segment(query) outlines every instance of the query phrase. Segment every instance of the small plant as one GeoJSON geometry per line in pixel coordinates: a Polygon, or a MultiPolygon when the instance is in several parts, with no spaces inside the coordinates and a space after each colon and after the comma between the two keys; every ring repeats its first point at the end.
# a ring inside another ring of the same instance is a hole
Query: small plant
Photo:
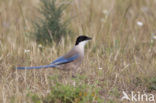
{"type": "Polygon", "coordinates": [[[149,82],[148,88],[151,92],[152,91],[156,90],[156,77],[154,77],[150,79],[149,82]]]}
{"type": "Polygon", "coordinates": [[[51,91],[48,95],[44,97],[40,97],[35,94],[30,96],[32,97],[31,98],[33,103],[92,103],[94,102],[103,103],[103,101],[99,96],[99,88],[97,86],[93,85],[89,85],[84,83],[80,83],[80,81],[79,80],[75,80],[75,85],[69,84],[64,84],[56,81],[55,85],[52,86],[51,91]]]}
{"type": "Polygon", "coordinates": [[[33,102],[34,103],[41,103],[41,99],[38,97],[39,96],[35,94],[31,96],[33,97],[31,98],[33,102]]]}
{"type": "Polygon", "coordinates": [[[85,86],[87,85],[72,86],[74,85],[66,85],[58,84],[52,88],[51,92],[47,97],[43,99],[43,103],[60,103],[58,102],[63,103],[83,103],[97,101],[98,97],[97,96],[97,91],[92,88],[91,90],[87,90],[89,89],[85,86]]]}
{"type": "Polygon", "coordinates": [[[34,33],[33,33],[37,43],[40,44],[45,45],[49,44],[48,45],[52,43],[52,41],[59,42],[63,36],[64,37],[68,35],[66,34],[70,35],[72,34],[71,29],[70,31],[67,27],[69,22],[69,20],[64,20],[63,22],[62,18],[62,14],[64,10],[65,10],[68,5],[69,4],[61,3],[58,5],[57,6],[56,0],[41,0],[42,7],[41,8],[40,12],[43,16],[43,18],[39,18],[39,22],[37,23],[35,23],[35,29],[34,33]]]}

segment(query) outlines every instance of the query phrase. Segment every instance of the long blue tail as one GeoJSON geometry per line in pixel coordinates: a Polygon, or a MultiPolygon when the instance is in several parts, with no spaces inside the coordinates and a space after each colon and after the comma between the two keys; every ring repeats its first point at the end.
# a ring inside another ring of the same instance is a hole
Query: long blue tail
{"type": "Polygon", "coordinates": [[[57,65],[50,64],[50,65],[37,66],[31,67],[18,67],[15,69],[35,69],[48,68],[57,67],[57,65]]]}

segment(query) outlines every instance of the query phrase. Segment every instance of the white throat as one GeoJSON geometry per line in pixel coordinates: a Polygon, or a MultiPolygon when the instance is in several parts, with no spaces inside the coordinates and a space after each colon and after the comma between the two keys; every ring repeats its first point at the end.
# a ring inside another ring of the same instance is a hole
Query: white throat
{"type": "Polygon", "coordinates": [[[88,40],[80,42],[77,46],[76,44],[76,46],[83,50],[84,48],[84,47],[88,41],[88,40]]]}

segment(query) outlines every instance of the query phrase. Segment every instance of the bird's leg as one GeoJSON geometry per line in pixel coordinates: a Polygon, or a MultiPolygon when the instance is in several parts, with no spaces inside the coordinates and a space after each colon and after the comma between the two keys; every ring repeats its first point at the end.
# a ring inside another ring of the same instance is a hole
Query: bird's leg
{"type": "Polygon", "coordinates": [[[76,69],[73,69],[71,73],[72,73],[72,77],[75,78],[77,77],[76,74],[78,71],[78,69],[74,68],[76,69]]]}

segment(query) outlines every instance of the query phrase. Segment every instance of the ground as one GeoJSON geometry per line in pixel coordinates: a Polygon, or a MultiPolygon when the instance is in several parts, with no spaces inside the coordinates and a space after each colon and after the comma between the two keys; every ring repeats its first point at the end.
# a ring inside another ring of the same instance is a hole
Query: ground
{"type": "MultiPolygon", "coordinates": [[[[72,17],[69,27],[73,30],[76,35],[73,38],[67,37],[68,41],[66,43],[64,39],[58,44],[54,42],[52,46],[46,46],[38,45],[34,40],[29,37],[31,31],[33,31],[33,23],[40,15],[37,8],[40,8],[40,2],[37,0],[4,0],[0,2],[0,103],[29,103],[34,102],[39,103],[42,101],[35,99],[38,98],[43,99],[47,97],[51,90],[58,89],[55,84],[60,83],[68,90],[66,85],[77,86],[83,85],[87,92],[81,93],[79,91],[79,95],[85,97],[86,93],[91,94],[93,100],[87,100],[95,103],[97,103],[97,98],[99,99],[99,103],[126,103],[129,101],[121,101],[122,93],[124,91],[129,94],[133,91],[142,93],[150,93],[156,96],[156,43],[156,21],[156,1],[154,0],[87,0],[74,0],[71,2],[65,2],[70,4],[63,14],[63,18],[67,18],[72,17]],[[16,66],[32,66],[48,64],[59,56],[65,53],[73,47],[76,37],[81,34],[88,35],[94,39],[86,45],[85,52],[85,59],[79,70],[76,74],[77,75],[76,79],[71,77],[68,73],[52,68],[48,69],[32,70],[15,70],[16,66]],[[96,94],[93,93],[97,90],[96,94]]],[[[149,101],[138,101],[141,103],[149,103],[149,101]]],[[[79,102],[76,98],[74,102],[79,102]]],[[[71,93],[76,92],[71,90],[71,93]]]]}

